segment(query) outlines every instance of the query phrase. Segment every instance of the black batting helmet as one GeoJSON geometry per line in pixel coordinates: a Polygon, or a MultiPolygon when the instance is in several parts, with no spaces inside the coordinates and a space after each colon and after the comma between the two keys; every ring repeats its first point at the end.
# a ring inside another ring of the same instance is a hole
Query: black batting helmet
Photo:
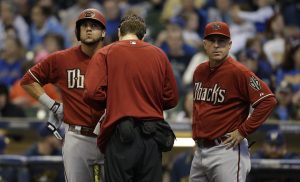
{"type": "Polygon", "coordinates": [[[81,12],[76,22],[75,34],[78,41],[80,40],[80,25],[84,20],[89,19],[94,20],[101,24],[104,28],[105,30],[106,26],[106,22],[105,18],[101,12],[96,9],[92,8],[88,8],[90,9],[86,9],[81,12]]]}

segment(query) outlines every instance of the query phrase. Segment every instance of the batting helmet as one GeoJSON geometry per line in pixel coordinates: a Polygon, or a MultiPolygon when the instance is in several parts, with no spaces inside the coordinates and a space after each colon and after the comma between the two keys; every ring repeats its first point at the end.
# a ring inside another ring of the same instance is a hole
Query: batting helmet
{"type": "Polygon", "coordinates": [[[80,25],[84,20],[89,19],[94,20],[101,24],[105,29],[106,27],[106,22],[105,18],[101,12],[96,9],[90,8],[88,9],[86,9],[81,12],[76,22],[76,27],[75,32],[77,40],[80,40],[80,25]]]}

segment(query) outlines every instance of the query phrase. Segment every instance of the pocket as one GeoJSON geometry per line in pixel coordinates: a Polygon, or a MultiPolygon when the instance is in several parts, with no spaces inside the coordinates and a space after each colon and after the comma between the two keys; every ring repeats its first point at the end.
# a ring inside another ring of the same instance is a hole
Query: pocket
{"type": "Polygon", "coordinates": [[[174,142],[176,138],[174,133],[173,131],[169,125],[166,121],[159,121],[161,122],[157,122],[156,129],[154,136],[154,140],[155,140],[157,144],[159,149],[163,152],[166,152],[171,151],[172,147],[173,149],[174,142]]]}
{"type": "Polygon", "coordinates": [[[134,121],[131,119],[126,119],[124,120],[123,120],[117,125],[116,130],[122,143],[124,143],[128,144],[133,142],[135,138],[135,134],[134,129],[135,131],[134,125],[134,121]]]}

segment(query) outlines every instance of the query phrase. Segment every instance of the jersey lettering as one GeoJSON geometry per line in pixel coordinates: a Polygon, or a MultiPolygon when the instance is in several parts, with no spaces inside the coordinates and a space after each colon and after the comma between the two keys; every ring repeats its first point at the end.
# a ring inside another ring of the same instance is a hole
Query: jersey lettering
{"type": "Polygon", "coordinates": [[[211,102],[214,104],[219,103],[223,103],[225,99],[225,95],[226,91],[223,89],[217,84],[214,85],[213,88],[206,88],[202,87],[202,82],[196,82],[194,88],[194,100],[202,101],[211,102]]]}
{"type": "Polygon", "coordinates": [[[80,73],[80,69],[74,69],[72,70],[67,70],[68,76],[68,88],[84,88],[84,75],[81,75],[80,73]]]}

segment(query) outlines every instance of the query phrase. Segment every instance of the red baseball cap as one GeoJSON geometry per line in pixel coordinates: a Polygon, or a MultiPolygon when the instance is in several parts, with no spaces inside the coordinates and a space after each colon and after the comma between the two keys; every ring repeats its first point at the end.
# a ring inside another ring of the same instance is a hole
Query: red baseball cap
{"type": "Polygon", "coordinates": [[[222,35],[227,37],[230,38],[230,33],[229,28],[227,24],[223,22],[211,22],[207,24],[205,28],[204,34],[204,38],[205,38],[210,35],[222,35]]]}

